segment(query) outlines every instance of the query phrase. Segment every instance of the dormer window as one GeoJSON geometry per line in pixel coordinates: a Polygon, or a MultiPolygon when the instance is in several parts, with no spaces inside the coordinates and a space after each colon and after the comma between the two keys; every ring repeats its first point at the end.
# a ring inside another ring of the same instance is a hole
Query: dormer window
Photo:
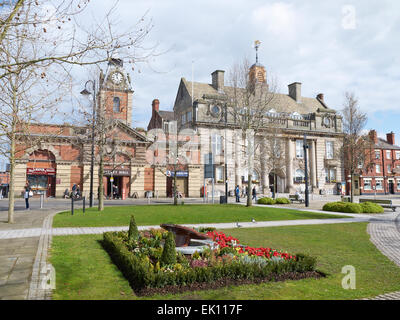
{"type": "Polygon", "coordinates": [[[120,111],[120,98],[118,97],[114,97],[113,100],[113,110],[115,113],[119,113],[120,111]]]}

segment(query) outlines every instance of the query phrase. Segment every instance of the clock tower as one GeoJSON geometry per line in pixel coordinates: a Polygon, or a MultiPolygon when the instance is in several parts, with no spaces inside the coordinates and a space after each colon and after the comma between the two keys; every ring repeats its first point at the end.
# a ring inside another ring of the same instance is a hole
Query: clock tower
{"type": "Polygon", "coordinates": [[[103,111],[106,118],[119,120],[127,125],[131,128],[132,122],[132,97],[133,91],[131,88],[130,78],[123,67],[123,60],[116,58],[111,58],[108,63],[106,74],[101,73],[100,78],[100,102],[99,106],[104,107],[103,111]]]}

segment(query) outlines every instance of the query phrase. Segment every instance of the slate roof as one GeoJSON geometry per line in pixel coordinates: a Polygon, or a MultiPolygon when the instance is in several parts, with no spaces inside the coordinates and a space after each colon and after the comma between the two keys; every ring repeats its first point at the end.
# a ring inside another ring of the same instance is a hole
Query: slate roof
{"type": "Polygon", "coordinates": [[[378,149],[385,149],[396,150],[400,150],[400,147],[396,145],[393,145],[389,143],[385,140],[381,138],[378,138],[378,140],[376,144],[375,143],[375,148],[378,149]]]}
{"type": "MultiPolygon", "coordinates": [[[[296,111],[301,114],[305,114],[317,112],[321,111],[324,112],[335,112],[335,110],[328,108],[325,103],[316,98],[301,97],[301,102],[297,103],[297,102],[287,94],[277,93],[274,96],[274,101],[271,102],[271,108],[273,108],[278,112],[286,112],[291,113],[296,111]]],[[[205,100],[204,96],[217,96],[215,95],[223,96],[210,84],[197,82],[193,82],[193,100],[205,100]]],[[[182,82],[183,82],[190,96],[192,92],[192,82],[182,78],[182,82]]],[[[234,87],[224,86],[223,91],[228,94],[234,87]]]]}
{"type": "Polygon", "coordinates": [[[174,112],[172,111],[164,111],[160,110],[159,112],[158,110],[158,113],[162,119],[169,121],[175,120],[174,112]]]}

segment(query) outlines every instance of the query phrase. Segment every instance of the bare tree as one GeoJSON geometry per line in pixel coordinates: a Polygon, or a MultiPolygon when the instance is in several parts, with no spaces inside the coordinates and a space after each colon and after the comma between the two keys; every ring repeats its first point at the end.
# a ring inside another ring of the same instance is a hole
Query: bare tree
{"type": "MultiPolygon", "coordinates": [[[[269,122],[263,132],[259,136],[260,142],[257,144],[260,149],[256,158],[262,172],[267,171],[273,173],[273,186],[272,197],[275,198],[277,190],[277,177],[278,173],[284,171],[286,166],[286,162],[285,141],[283,135],[283,129],[279,127],[276,123],[268,121],[268,119],[265,120],[269,122]]],[[[263,188],[265,187],[263,184],[263,188]]]]}
{"type": "Polygon", "coordinates": [[[119,57],[133,65],[146,60],[150,56],[155,56],[155,48],[143,48],[143,43],[152,26],[151,22],[146,21],[145,16],[141,17],[136,25],[124,31],[117,25],[114,14],[116,9],[116,4],[99,20],[95,17],[89,20],[94,22],[88,26],[82,24],[88,7],[89,0],[24,0],[14,1],[3,1],[0,16],[0,89],[1,103],[0,136],[5,141],[2,152],[10,160],[10,192],[8,222],[13,223],[15,183],[14,176],[17,132],[30,135],[28,128],[30,123],[44,119],[43,114],[50,111],[56,113],[60,105],[61,97],[67,93],[59,87],[62,82],[65,87],[72,85],[72,66],[94,65],[107,61],[117,52],[119,57]]]}
{"type": "Polygon", "coordinates": [[[254,167],[255,138],[262,130],[265,124],[265,114],[271,107],[275,94],[276,88],[272,82],[268,84],[265,82],[258,82],[257,78],[249,76],[249,72],[251,67],[248,59],[243,59],[243,61],[234,65],[230,71],[228,79],[231,89],[224,92],[229,96],[226,102],[227,108],[228,118],[231,118],[235,125],[241,132],[245,147],[245,152],[247,157],[248,179],[247,207],[252,205],[251,193],[252,187],[252,179],[254,167]]]}
{"type": "Polygon", "coordinates": [[[368,168],[371,162],[367,152],[370,147],[370,140],[368,136],[363,134],[363,131],[367,121],[367,117],[366,113],[362,112],[358,104],[358,100],[352,92],[346,92],[342,111],[343,119],[343,127],[344,139],[341,151],[344,162],[344,167],[345,171],[351,178],[351,185],[350,196],[351,202],[353,202],[354,192],[354,175],[361,173],[363,169],[368,168]]]}

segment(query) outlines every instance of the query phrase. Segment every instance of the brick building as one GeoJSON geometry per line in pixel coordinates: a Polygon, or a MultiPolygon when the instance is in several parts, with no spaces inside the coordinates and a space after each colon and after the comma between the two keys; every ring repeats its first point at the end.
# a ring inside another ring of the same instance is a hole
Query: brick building
{"type": "MultiPolygon", "coordinates": [[[[395,144],[395,134],[392,132],[386,134],[386,140],[378,137],[376,130],[372,130],[369,132],[369,136],[371,143],[371,150],[365,150],[369,164],[363,164],[364,169],[359,168],[362,170],[361,175],[356,175],[353,180],[354,186],[354,195],[360,195],[375,194],[379,195],[390,194],[400,194],[400,147],[395,144]]],[[[350,190],[350,180],[347,180],[347,190],[350,190]]]]}
{"type": "MultiPolygon", "coordinates": [[[[19,140],[17,146],[15,176],[15,195],[20,195],[27,180],[36,194],[43,193],[50,197],[62,197],[67,188],[70,192],[72,187],[75,183],[85,195],[89,195],[91,159],[91,140],[92,132],[90,126],[63,125],[37,123],[28,125],[28,134],[20,132],[18,136],[19,140]]],[[[154,170],[148,164],[146,160],[146,149],[150,143],[144,134],[131,127],[132,119],[132,92],[129,75],[123,69],[123,62],[119,59],[110,59],[105,74],[101,73],[99,80],[99,90],[96,98],[97,104],[96,114],[104,114],[105,123],[104,128],[104,133],[107,140],[104,164],[103,182],[105,195],[111,196],[113,185],[118,187],[118,193],[121,199],[134,196],[143,197],[146,190],[152,190],[153,186],[149,181],[154,177],[154,170]]],[[[97,197],[98,183],[99,146],[95,145],[94,185],[94,196],[97,197]]]]}

